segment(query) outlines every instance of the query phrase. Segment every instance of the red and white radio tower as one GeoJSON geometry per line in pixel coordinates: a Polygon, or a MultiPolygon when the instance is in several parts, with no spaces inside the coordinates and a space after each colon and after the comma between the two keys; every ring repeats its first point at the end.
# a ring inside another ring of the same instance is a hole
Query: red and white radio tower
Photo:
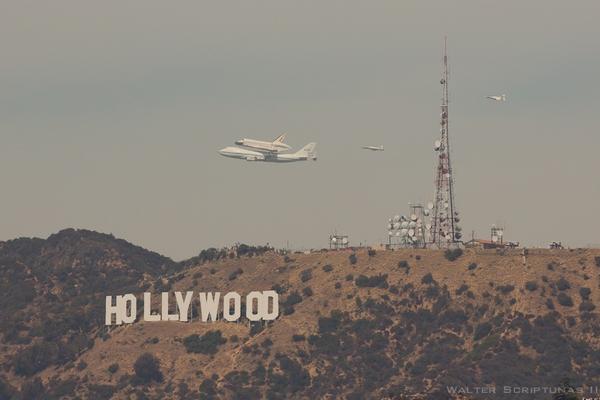
{"type": "Polygon", "coordinates": [[[459,221],[459,215],[455,208],[453,176],[451,168],[448,115],[449,92],[448,91],[448,78],[449,76],[446,47],[446,37],[444,41],[443,70],[441,81],[443,89],[441,112],[441,138],[435,142],[435,149],[438,155],[438,163],[435,180],[436,188],[432,214],[430,239],[432,246],[440,248],[448,248],[458,243],[461,236],[460,229],[457,224],[459,221]]]}

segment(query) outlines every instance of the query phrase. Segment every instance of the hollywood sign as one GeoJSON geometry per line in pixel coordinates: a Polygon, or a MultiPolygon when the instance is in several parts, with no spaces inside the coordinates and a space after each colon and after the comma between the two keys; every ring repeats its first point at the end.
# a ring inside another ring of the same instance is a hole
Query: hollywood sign
{"type": "MultiPolygon", "coordinates": [[[[231,322],[238,321],[242,315],[242,309],[241,296],[235,292],[228,292],[221,297],[221,292],[198,292],[199,304],[199,317],[202,322],[216,322],[221,315],[223,320],[231,322]]],[[[143,293],[143,321],[153,322],[160,321],[179,321],[186,322],[191,320],[191,306],[194,295],[194,291],[174,292],[176,308],[174,314],[170,310],[170,292],[161,292],[160,312],[152,312],[152,294],[148,292],[143,293]]],[[[279,300],[277,291],[270,290],[266,291],[251,291],[246,297],[245,317],[250,321],[266,321],[275,320],[279,314],[279,300]]],[[[105,325],[117,325],[134,323],[137,319],[137,305],[138,299],[132,294],[114,296],[106,296],[105,325]]]]}

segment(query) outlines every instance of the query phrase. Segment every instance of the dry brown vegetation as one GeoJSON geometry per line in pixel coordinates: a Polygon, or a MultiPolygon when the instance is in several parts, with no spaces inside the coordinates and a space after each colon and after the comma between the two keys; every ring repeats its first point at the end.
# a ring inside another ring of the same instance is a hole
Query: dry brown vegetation
{"type": "Polygon", "coordinates": [[[369,255],[366,250],[322,252],[284,256],[272,252],[236,258],[226,254],[216,261],[197,260],[178,264],[162,258],[130,258],[130,247],[115,247],[110,239],[97,239],[91,251],[87,235],[87,254],[108,248],[103,254],[90,258],[84,274],[72,253],[81,244],[62,238],[60,258],[43,258],[58,245],[37,242],[43,251],[30,248],[31,244],[20,243],[18,249],[0,243],[2,284],[10,286],[18,278],[33,289],[13,304],[11,323],[2,328],[3,348],[0,393],[45,393],[41,398],[148,398],[194,399],[199,398],[349,398],[444,398],[445,385],[556,385],[567,376],[576,384],[595,384],[600,374],[599,320],[594,306],[600,298],[598,250],[531,250],[524,266],[519,251],[506,252],[466,250],[461,256],[448,258],[443,251],[423,250],[378,251],[369,255]],[[251,326],[247,323],[143,322],[109,329],[102,328],[104,295],[159,290],[230,291],[273,290],[280,292],[281,316],[271,324],[251,326]],[[118,284],[90,288],[84,304],[79,304],[82,295],[75,293],[66,307],[59,300],[77,284],[92,285],[94,266],[109,274],[112,268],[134,278],[118,284]],[[60,347],[43,349],[29,366],[31,347],[60,342],[70,343],[77,331],[80,345],[62,360],[60,347]],[[56,329],[39,313],[29,320],[23,312],[36,307],[52,311],[54,307],[65,315],[56,329]],[[69,314],[85,315],[87,310],[94,310],[83,329],[78,319],[65,326],[69,314]],[[49,267],[47,281],[41,281],[34,270],[49,267]],[[47,356],[51,358],[36,368],[36,359],[47,356]],[[152,365],[152,355],[160,364],[152,365]]]}

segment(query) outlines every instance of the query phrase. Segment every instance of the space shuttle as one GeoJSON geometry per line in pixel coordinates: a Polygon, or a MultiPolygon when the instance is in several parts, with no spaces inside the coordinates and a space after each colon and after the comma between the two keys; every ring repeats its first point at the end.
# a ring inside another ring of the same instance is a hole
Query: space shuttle
{"type": "Polygon", "coordinates": [[[245,138],[235,141],[235,144],[252,150],[256,150],[260,152],[277,153],[291,150],[291,147],[283,142],[286,136],[285,132],[276,138],[271,142],[252,139],[245,138]]]}

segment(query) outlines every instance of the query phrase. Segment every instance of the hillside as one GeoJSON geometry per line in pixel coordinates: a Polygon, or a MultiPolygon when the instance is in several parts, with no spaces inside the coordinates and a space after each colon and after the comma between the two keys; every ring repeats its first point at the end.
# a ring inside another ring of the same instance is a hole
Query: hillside
{"type": "MultiPolygon", "coordinates": [[[[235,257],[224,251],[218,261],[213,251],[179,264],[104,234],[69,230],[45,239],[21,239],[0,244],[2,303],[1,398],[62,398],[172,399],[337,398],[449,398],[445,386],[559,386],[565,377],[574,385],[600,385],[599,319],[594,306],[600,298],[600,250],[531,250],[525,266],[519,251],[505,252],[469,250],[451,262],[440,250],[405,250],[370,253],[364,250],[329,252],[283,256],[262,248],[260,255],[235,257]],[[269,325],[225,322],[142,322],[108,329],[103,327],[104,295],[182,290],[236,292],[243,295],[252,290],[272,289],[280,292],[281,316],[269,325]]],[[[470,395],[462,398],[553,398],[550,394],[504,396],[500,393],[493,397],[470,395]]]]}

